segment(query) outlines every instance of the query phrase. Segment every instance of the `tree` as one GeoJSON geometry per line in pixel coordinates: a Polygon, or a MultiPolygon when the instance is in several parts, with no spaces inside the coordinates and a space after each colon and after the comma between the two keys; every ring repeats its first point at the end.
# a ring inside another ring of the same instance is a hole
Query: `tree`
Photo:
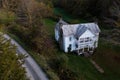
{"type": "Polygon", "coordinates": [[[26,80],[25,69],[22,67],[21,67],[23,63],[24,62],[20,62],[18,61],[23,59],[23,56],[17,56],[16,53],[16,47],[13,45],[11,45],[10,40],[7,40],[4,38],[3,37],[0,33],[0,80],[26,80]]]}
{"type": "Polygon", "coordinates": [[[43,18],[51,16],[52,12],[50,7],[51,6],[47,5],[41,1],[39,2],[35,0],[25,0],[20,2],[21,6],[19,6],[19,10],[17,14],[17,16],[21,19],[23,19],[23,21],[25,24],[20,23],[20,20],[18,24],[21,26],[18,26],[12,27],[12,31],[16,31],[18,34],[19,32],[18,36],[22,37],[23,41],[26,41],[24,42],[31,46],[35,46],[33,47],[31,48],[35,50],[38,52],[38,50],[40,54],[41,53],[40,51],[46,48],[44,47],[47,47],[45,42],[44,44],[44,40],[48,40],[45,38],[47,38],[46,36],[47,34],[44,29],[45,28],[43,22],[43,18]]]}
{"type": "Polygon", "coordinates": [[[2,8],[8,11],[11,11],[16,12],[19,4],[20,2],[20,0],[1,0],[1,4],[2,8]]]}
{"type": "Polygon", "coordinates": [[[14,13],[10,11],[6,12],[6,10],[0,10],[0,24],[8,25],[13,23],[15,21],[16,17],[14,13]]]}

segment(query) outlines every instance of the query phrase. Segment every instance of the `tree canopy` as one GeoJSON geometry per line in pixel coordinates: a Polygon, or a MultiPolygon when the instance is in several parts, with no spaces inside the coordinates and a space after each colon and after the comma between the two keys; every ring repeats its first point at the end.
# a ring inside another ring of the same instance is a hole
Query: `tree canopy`
{"type": "Polygon", "coordinates": [[[19,60],[24,59],[21,57],[16,55],[16,47],[13,45],[11,45],[10,40],[6,40],[0,33],[0,80],[26,80],[25,70],[22,66],[23,62],[19,62],[19,60]]]}

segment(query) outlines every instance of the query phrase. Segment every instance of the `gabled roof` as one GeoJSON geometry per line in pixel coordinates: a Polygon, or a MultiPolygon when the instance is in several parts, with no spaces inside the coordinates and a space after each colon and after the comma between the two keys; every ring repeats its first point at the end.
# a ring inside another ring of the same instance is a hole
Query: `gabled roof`
{"type": "Polygon", "coordinates": [[[75,35],[78,27],[79,25],[80,24],[75,24],[73,25],[64,25],[62,26],[63,34],[64,36],[75,35]]]}
{"type": "Polygon", "coordinates": [[[99,34],[100,30],[97,24],[95,23],[89,23],[75,24],[69,24],[64,21],[61,19],[60,20],[56,25],[56,27],[59,31],[60,26],[59,28],[60,25],[63,31],[63,35],[65,36],[74,35],[76,37],[78,37],[82,35],[86,30],[90,30],[93,34],[97,35],[98,32],[99,34]]]}

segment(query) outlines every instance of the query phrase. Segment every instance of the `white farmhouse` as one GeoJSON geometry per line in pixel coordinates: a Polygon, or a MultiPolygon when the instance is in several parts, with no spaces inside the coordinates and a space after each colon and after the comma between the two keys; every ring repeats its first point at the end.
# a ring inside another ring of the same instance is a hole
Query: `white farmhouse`
{"type": "Polygon", "coordinates": [[[61,18],[57,24],[56,23],[55,30],[55,38],[58,43],[59,43],[60,47],[63,51],[67,53],[67,52],[71,52],[74,51],[78,53],[80,56],[80,54],[89,53],[93,53],[94,49],[98,47],[98,41],[100,30],[97,24],[95,23],[91,23],[75,24],[69,24],[64,21],[61,18]]]}

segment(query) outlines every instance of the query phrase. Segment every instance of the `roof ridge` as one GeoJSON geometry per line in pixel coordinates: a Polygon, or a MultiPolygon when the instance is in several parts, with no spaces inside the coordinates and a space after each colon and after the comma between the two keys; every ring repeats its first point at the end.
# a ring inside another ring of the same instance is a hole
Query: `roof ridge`
{"type": "Polygon", "coordinates": [[[85,23],[73,24],[69,24],[64,21],[65,20],[60,19],[58,23],[56,24],[58,24],[57,28],[59,26],[59,22],[62,22],[63,23],[61,27],[63,31],[64,36],[67,36],[73,34],[73,35],[77,35],[77,33],[82,34],[84,33],[84,31],[88,30],[92,32],[93,34],[98,35],[96,34],[100,32],[100,30],[98,26],[95,22],[85,23]]]}

